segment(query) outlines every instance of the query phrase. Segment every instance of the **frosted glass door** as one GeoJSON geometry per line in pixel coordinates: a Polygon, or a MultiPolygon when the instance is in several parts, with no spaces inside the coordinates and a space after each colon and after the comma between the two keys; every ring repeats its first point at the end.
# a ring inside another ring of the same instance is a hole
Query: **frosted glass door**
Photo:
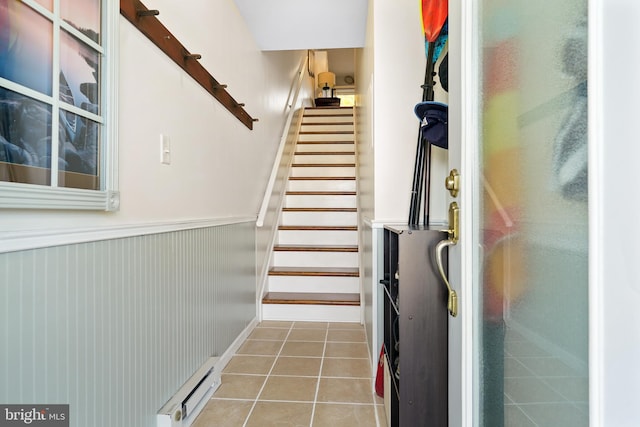
{"type": "Polygon", "coordinates": [[[480,33],[478,39],[480,97],[477,195],[480,207],[473,220],[476,233],[474,316],[474,341],[478,350],[475,363],[477,379],[475,393],[477,420],[484,427],[588,427],[588,267],[587,158],[587,0],[481,0],[478,8],[480,33]]]}

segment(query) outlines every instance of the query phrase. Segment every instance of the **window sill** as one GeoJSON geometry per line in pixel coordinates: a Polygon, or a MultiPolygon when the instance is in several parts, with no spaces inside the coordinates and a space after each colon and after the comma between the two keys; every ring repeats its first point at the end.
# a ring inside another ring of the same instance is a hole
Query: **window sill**
{"type": "Polygon", "coordinates": [[[119,207],[119,191],[101,191],[64,188],[55,188],[28,184],[10,183],[0,183],[0,208],[25,209],[48,209],[118,211],[119,207]]]}

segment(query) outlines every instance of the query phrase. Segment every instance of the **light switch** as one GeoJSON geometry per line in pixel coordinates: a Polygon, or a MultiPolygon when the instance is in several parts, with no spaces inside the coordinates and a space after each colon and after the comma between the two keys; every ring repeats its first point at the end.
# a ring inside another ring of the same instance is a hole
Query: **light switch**
{"type": "Polygon", "coordinates": [[[161,149],[161,163],[163,164],[167,164],[167,165],[171,163],[171,154],[170,141],[168,136],[163,134],[160,135],[161,149]]]}

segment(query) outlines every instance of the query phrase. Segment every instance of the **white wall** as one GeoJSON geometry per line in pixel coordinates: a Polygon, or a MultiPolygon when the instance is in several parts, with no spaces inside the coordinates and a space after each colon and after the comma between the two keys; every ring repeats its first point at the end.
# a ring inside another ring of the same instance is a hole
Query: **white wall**
{"type": "Polygon", "coordinates": [[[150,223],[228,217],[251,217],[257,214],[284,124],[286,102],[301,58],[307,51],[270,52],[265,54],[259,50],[232,0],[194,0],[187,5],[167,0],[146,0],[146,7],[160,10],[159,20],[193,53],[200,53],[202,65],[220,82],[228,85],[228,92],[239,102],[245,103],[248,113],[259,120],[250,131],[207,93],[124,18],[120,18],[119,148],[121,207],[119,212],[4,211],[0,232],[7,231],[150,223]],[[169,136],[172,150],[172,165],[161,165],[159,158],[159,139],[161,133],[169,136]]]}
{"type": "Polygon", "coordinates": [[[357,152],[358,156],[358,183],[359,215],[370,220],[375,217],[374,207],[375,209],[374,196],[375,192],[374,181],[375,166],[374,161],[374,129],[373,125],[374,113],[374,70],[373,65],[374,53],[373,34],[375,30],[373,23],[373,8],[371,4],[368,10],[366,41],[365,47],[356,51],[356,76],[355,80],[356,106],[355,111],[357,152]]]}
{"type": "MultiPolygon", "coordinates": [[[[360,227],[362,278],[365,300],[365,316],[368,337],[373,361],[377,363],[379,344],[376,320],[381,316],[378,312],[378,283],[382,240],[380,230],[384,223],[407,223],[419,124],[413,110],[416,104],[421,101],[426,61],[424,37],[421,28],[419,3],[412,0],[370,0],[369,6],[365,47],[356,51],[356,125],[359,177],[358,188],[360,227]]],[[[444,178],[447,173],[447,151],[433,147],[430,222],[444,222],[446,217],[444,178]]],[[[436,100],[447,103],[447,95],[438,84],[436,90],[436,100]]]]}
{"type": "MultiPolygon", "coordinates": [[[[373,68],[375,72],[373,80],[373,91],[375,95],[373,111],[373,129],[375,173],[375,220],[387,222],[407,222],[408,217],[419,122],[413,111],[414,107],[422,98],[421,86],[424,80],[426,59],[424,38],[421,26],[419,3],[412,0],[375,0],[371,2],[373,9],[373,68]]],[[[432,162],[432,192],[431,221],[441,221],[445,219],[443,181],[446,174],[446,151],[434,147],[432,162]]],[[[439,85],[435,87],[438,92],[442,91],[439,85]]]]}

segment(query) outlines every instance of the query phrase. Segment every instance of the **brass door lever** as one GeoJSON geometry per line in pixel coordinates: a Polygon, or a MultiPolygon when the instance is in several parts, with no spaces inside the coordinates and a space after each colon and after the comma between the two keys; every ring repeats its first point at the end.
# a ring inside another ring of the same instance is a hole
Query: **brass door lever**
{"type": "Polygon", "coordinates": [[[457,202],[452,202],[449,207],[449,229],[447,230],[448,238],[439,242],[436,246],[436,263],[440,274],[448,290],[448,300],[447,307],[449,312],[452,317],[456,317],[458,312],[458,299],[456,291],[451,286],[448,280],[447,275],[444,270],[443,263],[442,252],[445,247],[451,246],[457,244],[459,237],[459,208],[457,202]]]}

